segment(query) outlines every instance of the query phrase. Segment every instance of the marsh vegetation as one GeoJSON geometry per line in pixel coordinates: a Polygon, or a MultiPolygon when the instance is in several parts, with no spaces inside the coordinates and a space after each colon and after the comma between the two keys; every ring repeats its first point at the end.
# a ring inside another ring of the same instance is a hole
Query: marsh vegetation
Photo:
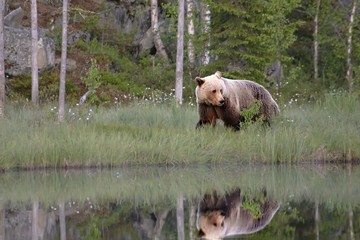
{"type": "Polygon", "coordinates": [[[220,124],[215,128],[210,127],[196,131],[197,112],[195,106],[185,106],[179,107],[172,104],[135,103],[128,105],[117,105],[111,108],[97,108],[75,107],[68,110],[65,124],[57,122],[57,110],[50,105],[40,109],[13,106],[7,110],[7,117],[0,121],[0,165],[1,169],[61,167],[141,165],[184,165],[204,163],[241,162],[284,163],[311,162],[332,162],[355,161],[360,158],[360,103],[356,97],[346,94],[329,94],[324,99],[313,104],[301,104],[291,103],[283,106],[281,115],[273,120],[272,128],[264,128],[260,123],[246,124],[239,133],[227,129],[220,124]]]}

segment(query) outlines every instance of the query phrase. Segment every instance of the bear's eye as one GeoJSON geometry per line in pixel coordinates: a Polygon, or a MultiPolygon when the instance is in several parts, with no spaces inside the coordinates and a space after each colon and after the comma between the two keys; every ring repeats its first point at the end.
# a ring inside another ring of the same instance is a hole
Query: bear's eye
{"type": "Polygon", "coordinates": [[[217,223],[213,223],[213,226],[217,227],[217,223]]]}
{"type": "Polygon", "coordinates": [[[216,93],[216,90],[211,91],[214,93],[216,93]]]}
{"type": "Polygon", "coordinates": [[[223,90],[221,88],[220,91],[221,95],[223,92],[223,90]]]}

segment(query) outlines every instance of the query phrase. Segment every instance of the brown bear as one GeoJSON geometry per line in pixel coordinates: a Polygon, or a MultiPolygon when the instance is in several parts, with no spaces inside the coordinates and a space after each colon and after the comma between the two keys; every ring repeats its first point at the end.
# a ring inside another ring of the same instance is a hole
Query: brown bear
{"type": "Polygon", "coordinates": [[[270,126],[271,117],[278,114],[280,110],[278,105],[267,90],[261,85],[249,80],[233,80],[224,78],[221,76],[221,72],[217,71],[215,74],[202,78],[198,77],[194,78],[197,85],[195,92],[199,116],[199,120],[196,127],[198,128],[205,124],[211,124],[215,127],[217,119],[221,119],[226,127],[230,127],[236,130],[240,130],[240,126],[245,120],[243,110],[249,109],[254,104],[258,103],[258,114],[254,115],[252,120],[261,119],[270,126]]]}
{"type": "Polygon", "coordinates": [[[237,189],[225,195],[219,195],[216,191],[212,194],[205,194],[199,205],[197,220],[198,236],[207,239],[221,239],[230,236],[249,234],[254,233],[264,228],[271,220],[280,207],[279,203],[275,201],[271,201],[266,195],[266,191],[264,191],[263,200],[258,200],[254,199],[250,201],[257,207],[258,211],[255,216],[251,211],[251,210],[243,206],[245,197],[242,197],[240,189],[237,189]]]}

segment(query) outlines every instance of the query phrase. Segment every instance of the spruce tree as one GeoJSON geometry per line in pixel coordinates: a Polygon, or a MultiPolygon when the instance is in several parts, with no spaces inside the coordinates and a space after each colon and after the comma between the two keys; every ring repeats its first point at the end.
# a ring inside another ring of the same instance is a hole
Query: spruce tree
{"type": "Polygon", "coordinates": [[[294,33],[300,21],[290,22],[288,16],[294,8],[298,6],[300,0],[257,0],[253,1],[239,0],[235,1],[229,0],[220,1],[212,0],[209,3],[212,12],[211,31],[211,55],[213,60],[208,67],[210,73],[216,69],[225,72],[225,77],[249,79],[262,83],[265,79],[264,72],[265,68],[273,62],[277,60],[286,63],[291,59],[287,53],[287,49],[296,40],[294,33]]]}

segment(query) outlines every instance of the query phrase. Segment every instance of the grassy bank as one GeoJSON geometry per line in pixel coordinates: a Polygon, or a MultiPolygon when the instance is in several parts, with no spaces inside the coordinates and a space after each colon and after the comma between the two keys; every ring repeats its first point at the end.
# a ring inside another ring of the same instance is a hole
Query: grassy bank
{"type": "Polygon", "coordinates": [[[127,106],[119,106],[109,109],[72,108],[68,110],[66,123],[57,123],[56,108],[47,105],[40,110],[34,110],[27,107],[10,107],[6,112],[6,117],[0,121],[0,165],[1,169],[42,167],[111,166],[136,164],[159,165],[187,164],[210,162],[234,161],[238,162],[255,161],[274,163],[281,162],[292,163],[304,161],[354,161],[360,159],[360,103],[355,97],[344,95],[329,95],[321,102],[306,106],[298,106],[291,104],[283,108],[280,116],[274,119],[273,128],[264,128],[258,124],[254,124],[239,132],[230,131],[220,125],[214,129],[210,127],[195,132],[197,117],[196,107],[190,106],[179,107],[166,105],[138,104],[127,106]]]}

